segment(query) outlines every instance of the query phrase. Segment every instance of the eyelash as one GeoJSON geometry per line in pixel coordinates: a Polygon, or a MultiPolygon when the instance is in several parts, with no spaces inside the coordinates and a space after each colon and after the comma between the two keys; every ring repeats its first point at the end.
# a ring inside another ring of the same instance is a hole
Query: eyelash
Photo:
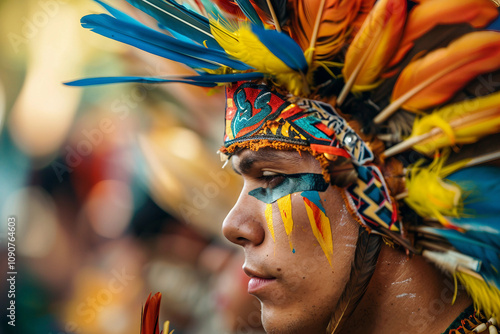
{"type": "Polygon", "coordinates": [[[282,183],[286,176],[285,174],[281,174],[275,173],[277,174],[267,175],[263,175],[259,177],[259,181],[260,180],[266,183],[266,188],[273,188],[277,186],[282,183]]]}

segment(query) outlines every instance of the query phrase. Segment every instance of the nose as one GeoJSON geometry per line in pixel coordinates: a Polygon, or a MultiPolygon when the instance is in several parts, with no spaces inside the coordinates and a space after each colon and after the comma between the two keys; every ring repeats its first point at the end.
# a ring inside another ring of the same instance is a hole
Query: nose
{"type": "Polygon", "coordinates": [[[247,194],[244,187],[241,193],[236,204],[228,214],[223,222],[222,231],[226,238],[233,243],[245,247],[251,245],[256,246],[262,243],[265,238],[265,232],[263,223],[265,219],[264,211],[266,204],[247,194]]]}

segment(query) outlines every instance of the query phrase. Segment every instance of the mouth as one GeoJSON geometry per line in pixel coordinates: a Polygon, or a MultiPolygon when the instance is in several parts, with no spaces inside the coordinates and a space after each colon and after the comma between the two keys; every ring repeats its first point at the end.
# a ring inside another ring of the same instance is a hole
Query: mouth
{"type": "Polygon", "coordinates": [[[250,294],[254,294],[264,289],[269,285],[275,282],[276,281],[276,277],[261,273],[258,272],[253,270],[246,267],[242,268],[246,274],[246,275],[250,277],[250,279],[248,283],[248,293],[250,294]]]}

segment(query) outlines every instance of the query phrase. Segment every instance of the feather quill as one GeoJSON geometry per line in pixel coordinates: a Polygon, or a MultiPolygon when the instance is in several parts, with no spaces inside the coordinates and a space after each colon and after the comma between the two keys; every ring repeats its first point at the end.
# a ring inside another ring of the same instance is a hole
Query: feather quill
{"type": "Polygon", "coordinates": [[[371,278],[374,272],[381,246],[381,236],[367,232],[364,227],[360,226],[358,238],[355,253],[355,257],[352,265],[348,284],[336,306],[334,313],[329,324],[328,333],[335,333],[342,328],[342,324],[347,320],[365,293],[371,278]]]}
{"type": "MultiPolygon", "coordinates": [[[[465,268],[460,263],[463,258],[469,258],[466,263],[478,263],[481,267],[481,262],[459,253],[452,251],[439,252],[435,251],[424,250],[422,255],[444,271],[456,277],[464,287],[473,300],[475,309],[480,311],[488,317],[497,316],[500,314],[500,290],[494,285],[484,279],[482,275],[473,270],[465,268]]],[[[419,231],[436,235],[434,229],[427,230],[427,227],[418,229],[419,231]]],[[[497,250],[497,258],[498,256],[498,248],[497,250]]],[[[498,276],[498,272],[495,274],[498,276]]]]}
{"type": "MultiPolygon", "coordinates": [[[[461,232],[454,230],[432,228],[430,227],[425,227],[420,229],[421,231],[442,237],[461,253],[479,260],[481,264],[478,272],[484,279],[487,283],[494,284],[498,288],[500,285],[500,275],[496,268],[500,268],[500,248],[488,242],[488,237],[493,237],[487,233],[483,233],[474,235],[474,231],[469,231],[461,232]]],[[[499,236],[497,232],[496,239],[499,236]]]]}
{"type": "Polygon", "coordinates": [[[463,0],[459,1],[451,0],[434,0],[432,1],[425,1],[414,7],[409,14],[401,42],[396,53],[388,66],[391,67],[399,63],[409,50],[414,46],[414,42],[432,29],[438,25],[449,24],[465,23],[469,24],[475,28],[480,28],[484,27],[498,16],[498,12],[495,5],[489,0],[463,0]]]}
{"type": "Polygon", "coordinates": [[[375,5],[349,47],[345,59],[345,65],[342,71],[345,78],[346,84],[338,100],[338,104],[341,104],[345,96],[349,90],[356,92],[370,90],[376,86],[385,67],[395,51],[401,37],[406,17],[406,0],[380,0],[375,5]]]}
{"type": "Polygon", "coordinates": [[[436,150],[444,147],[459,144],[469,144],[475,142],[484,136],[498,132],[500,129],[500,93],[495,93],[485,97],[481,97],[449,105],[429,114],[415,120],[411,136],[409,138],[385,151],[383,155],[389,157],[402,152],[412,147],[419,152],[426,154],[431,154],[436,150]]]}
{"type": "Polygon", "coordinates": [[[290,14],[290,34],[294,38],[304,51],[310,49],[311,43],[314,47],[314,60],[325,61],[332,60],[337,53],[349,42],[352,35],[356,33],[373,5],[374,0],[354,0],[350,1],[330,0],[326,0],[323,7],[321,0],[290,0],[290,6],[294,8],[294,12],[290,14]],[[315,29],[315,22],[319,16],[319,28],[316,41],[311,42],[313,38],[313,33],[315,29]]]}
{"type": "Polygon", "coordinates": [[[481,74],[500,69],[500,33],[492,31],[480,31],[470,33],[453,42],[446,48],[439,49],[428,54],[424,57],[409,64],[401,73],[394,87],[392,94],[392,103],[375,118],[374,122],[378,124],[384,121],[401,107],[410,111],[424,110],[445,102],[449,99],[470,81],[481,74]]]}

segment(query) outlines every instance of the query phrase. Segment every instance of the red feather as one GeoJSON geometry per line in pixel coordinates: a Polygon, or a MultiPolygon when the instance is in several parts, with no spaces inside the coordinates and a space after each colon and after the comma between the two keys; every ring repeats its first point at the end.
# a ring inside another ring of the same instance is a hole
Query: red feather
{"type": "Polygon", "coordinates": [[[234,0],[212,0],[212,1],[220,10],[226,14],[228,14],[234,18],[242,19],[246,19],[246,17],[242,11],[234,0]]]}
{"type": "Polygon", "coordinates": [[[159,334],[159,312],[162,294],[158,291],[152,298],[150,293],[149,295],[142,312],[141,329],[141,334],[159,334]]]}

